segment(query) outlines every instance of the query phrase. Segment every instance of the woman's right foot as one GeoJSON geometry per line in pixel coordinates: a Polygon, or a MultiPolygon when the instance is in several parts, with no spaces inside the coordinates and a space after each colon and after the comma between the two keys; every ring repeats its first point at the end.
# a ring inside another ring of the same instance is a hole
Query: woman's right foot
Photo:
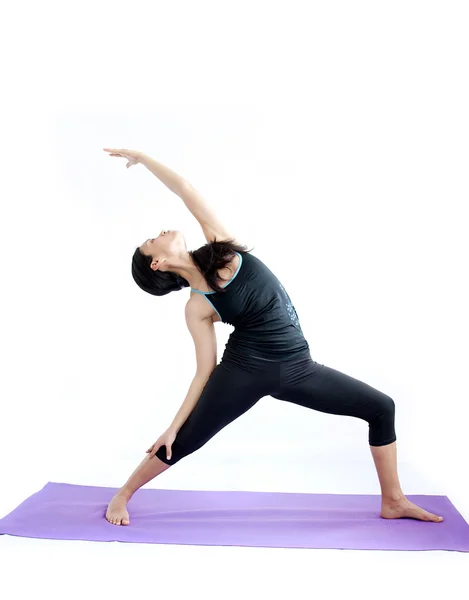
{"type": "Polygon", "coordinates": [[[118,525],[129,525],[130,523],[129,514],[126,508],[128,501],[128,499],[121,494],[117,493],[112,499],[108,506],[106,514],[106,518],[111,524],[118,525]]]}
{"type": "Polygon", "coordinates": [[[409,501],[404,495],[403,497],[398,500],[394,500],[382,501],[381,514],[380,516],[387,519],[408,518],[425,521],[438,522],[443,522],[443,517],[431,513],[409,501]]]}

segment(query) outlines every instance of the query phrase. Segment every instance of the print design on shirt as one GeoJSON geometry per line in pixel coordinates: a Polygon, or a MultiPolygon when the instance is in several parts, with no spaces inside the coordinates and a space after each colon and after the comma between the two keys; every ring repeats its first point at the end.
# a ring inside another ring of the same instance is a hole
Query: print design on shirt
{"type": "Polygon", "coordinates": [[[293,323],[300,331],[302,334],[302,330],[300,325],[298,316],[294,306],[293,305],[288,294],[282,284],[279,282],[280,287],[283,291],[284,292],[287,299],[286,304],[286,308],[289,315],[293,323]]]}

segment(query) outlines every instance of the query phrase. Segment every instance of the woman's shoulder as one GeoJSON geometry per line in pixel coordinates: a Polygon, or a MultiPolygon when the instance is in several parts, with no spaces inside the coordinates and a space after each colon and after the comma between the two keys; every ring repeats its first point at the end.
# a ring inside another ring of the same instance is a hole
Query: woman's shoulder
{"type": "Polygon", "coordinates": [[[210,319],[215,322],[220,320],[212,304],[206,301],[203,294],[191,291],[190,293],[190,297],[185,306],[186,320],[188,315],[194,318],[197,318],[202,320],[206,319],[210,319]]]}

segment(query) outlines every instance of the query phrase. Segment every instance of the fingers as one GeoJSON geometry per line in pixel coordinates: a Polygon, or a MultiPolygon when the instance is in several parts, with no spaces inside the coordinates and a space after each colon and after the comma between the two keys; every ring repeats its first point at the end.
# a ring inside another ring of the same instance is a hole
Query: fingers
{"type": "Polygon", "coordinates": [[[149,458],[152,458],[156,453],[160,447],[161,445],[161,444],[157,442],[151,447],[150,451],[149,458]]]}
{"type": "Polygon", "coordinates": [[[126,158],[129,162],[126,164],[126,168],[129,168],[134,165],[139,163],[138,157],[138,153],[132,150],[120,149],[116,149],[104,148],[103,150],[110,153],[110,156],[126,158]]]}
{"type": "MultiPolygon", "coordinates": [[[[156,453],[161,446],[160,446],[153,448],[153,449],[150,453],[148,458],[151,459],[154,455],[155,457],[156,453]]],[[[171,446],[167,447],[166,446],[167,450],[166,455],[168,460],[170,460],[172,456],[172,453],[171,446]]]]}
{"type": "Polygon", "coordinates": [[[149,452],[149,457],[147,458],[152,458],[156,453],[160,447],[165,446],[166,448],[166,455],[168,460],[172,458],[172,441],[171,444],[166,444],[162,441],[157,441],[156,443],[149,448],[146,452],[148,454],[149,452]]]}
{"type": "Polygon", "coordinates": [[[102,150],[110,153],[110,157],[111,156],[123,157],[123,153],[124,151],[117,149],[112,149],[106,148],[102,150]]]}

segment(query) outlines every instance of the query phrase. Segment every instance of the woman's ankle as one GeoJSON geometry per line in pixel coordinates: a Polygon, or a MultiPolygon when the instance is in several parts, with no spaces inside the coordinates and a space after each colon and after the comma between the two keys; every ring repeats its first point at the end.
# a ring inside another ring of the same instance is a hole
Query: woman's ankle
{"type": "Polygon", "coordinates": [[[129,502],[134,493],[129,490],[129,489],[124,486],[120,488],[116,494],[116,496],[118,496],[126,500],[126,502],[129,502]]]}
{"type": "Polygon", "coordinates": [[[382,499],[383,503],[393,503],[398,502],[403,499],[405,498],[405,496],[402,490],[403,489],[393,489],[395,490],[390,490],[382,491],[382,499]]]}

